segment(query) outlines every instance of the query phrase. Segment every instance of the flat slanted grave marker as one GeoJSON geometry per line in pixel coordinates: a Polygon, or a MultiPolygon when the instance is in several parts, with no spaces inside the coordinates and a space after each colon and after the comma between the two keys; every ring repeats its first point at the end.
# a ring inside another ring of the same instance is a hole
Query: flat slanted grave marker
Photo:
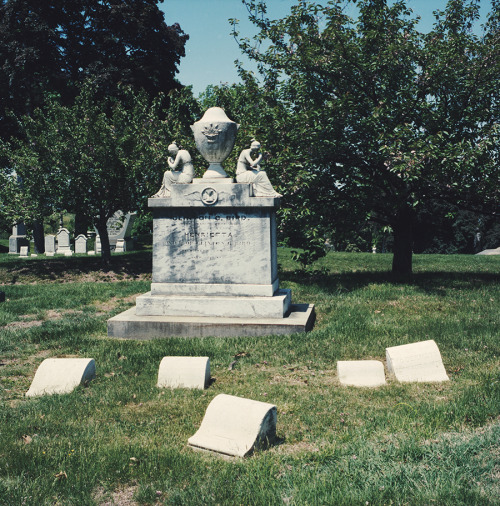
{"type": "Polygon", "coordinates": [[[204,389],[208,385],[210,378],[210,364],[209,357],[183,357],[169,356],[162,359],[159,369],[157,386],[171,388],[193,388],[204,389]]]}
{"type": "Polygon", "coordinates": [[[444,367],[439,349],[434,340],[426,341],[386,348],[386,356],[388,371],[396,376],[396,379],[401,382],[440,382],[449,380],[444,367]]]}
{"type": "Polygon", "coordinates": [[[382,362],[374,360],[361,360],[357,361],[337,361],[337,371],[339,380],[342,385],[361,387],[377,387],[386,384],[384,366],[382,362]]]}
{"type": "Polygon", "coordinates": [[[44,360],[37,369],[35,376],[29,389],[25,395],[29,397],[54,394],[63,394],[72,392],[76,387],[95,377],[95,363],[94,359],[86,358],[50,358],[44,360]]]}
{"type": "Polygon", "coordinates": [[[276,432],[277,410],[276,405],[224,394],[220,394],[214,398],[208,407],[199,429],[187,442],[190,446],[227,455],[243,457],[251,453],[254,448],[264,446],[275,438],[276,432]]]}
{"type": "Polygon", "coordinates": [[[23,257],[27,257],[28,255],[28,246],[21,246],[20,251],[20,256],[23,257]]]}

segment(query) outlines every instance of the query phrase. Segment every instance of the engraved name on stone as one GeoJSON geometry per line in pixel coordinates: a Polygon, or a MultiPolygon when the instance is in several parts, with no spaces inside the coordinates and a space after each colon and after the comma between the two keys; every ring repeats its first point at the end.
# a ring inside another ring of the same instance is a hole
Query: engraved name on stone
{"type": "Polygon", "coordinates": [[[213,215],[207,214],[194,217],[174,216],[171,218],[175,228],[165,239],[166,244],[172,246],[192,245],[201,246],[206,246],[218,248],[248,246],[252,245],[252,241],[235,239],[239,234],[239,223],[249,220],[248,216],[241,213],[237,215],[225,215],[219,214],[213,215]],[[210,222],[216,226],[216,230],[213,230],[211,226],[204,232],[202,222],[210,222]],[[179,223],[180,227],[175,226],[179,223]]]}

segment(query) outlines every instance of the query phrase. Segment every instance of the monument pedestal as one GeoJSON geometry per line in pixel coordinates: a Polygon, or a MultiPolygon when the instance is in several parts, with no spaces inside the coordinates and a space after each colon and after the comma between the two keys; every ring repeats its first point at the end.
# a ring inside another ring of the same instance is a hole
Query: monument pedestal
{"type": "Polygon", "coordinates": [[[311,330],[314,320],[314,309],[312,305],[293,306],[290,290],[279,289],[276,237],[276,210],[279,205],[279,197],[252,197],[252,184],[204,182],[198,178],[195,183],[174,185],[169,198],[150,198],[149,205],[154,217],[153,238],[153,270],[151,291],[138,297],[136,307],[108,320],[108,335],[112,337],[134,338],[227,336],[279,334],[311,330]]]}

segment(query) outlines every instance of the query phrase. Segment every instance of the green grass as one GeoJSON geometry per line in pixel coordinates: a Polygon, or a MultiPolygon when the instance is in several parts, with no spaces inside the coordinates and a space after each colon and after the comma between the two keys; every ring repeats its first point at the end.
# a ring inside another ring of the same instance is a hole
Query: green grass
{"type": "Polygon", "coordinates": [[[106,319],[134,304],[134,295],[148,291],[151,266],[150,251],[115,256],[109,272],[97,272],[99,259],[82,257],[21,259],[0,254],[0,290],[6,291],[7,301],[0,304],[0,504],[127,504],[290,504],[498,504],[500,495],[500,384],[499,379],[500,257],[416,255],[413,276],[403,279],[390,276],[391,255],[331,253],[309,272],[300,271],[287,250],[279,250],[281,286],[291,288],[294,302],[315,303],[318,318],[314,330],[307,334],[253,338],[168,339],[147,342],[111,340],[106,337],[106,319]],[[209,402],[220,392],[275,403],[278,409],[277,444],[246,459],[230,460],[189,449],[186,442],[199,426],[209,402]],[[400,384],[389,378],[388,386],[376,389],[341,388],[336,377],[337,359],[385,359],[385,347],[433,338],[438,343],[450,381],[442,384],[400,384]],[[69,395],[28,399],[24,397],[38,365],[45,357],[76,356],[96,358],[97,378],[69,395]],[[161,357],[168,355],[210,356],[213,382],[206,391],[158,389],[155,385],[161,357]],[[239,355],[233,371],[227,368],[239,355]]]}

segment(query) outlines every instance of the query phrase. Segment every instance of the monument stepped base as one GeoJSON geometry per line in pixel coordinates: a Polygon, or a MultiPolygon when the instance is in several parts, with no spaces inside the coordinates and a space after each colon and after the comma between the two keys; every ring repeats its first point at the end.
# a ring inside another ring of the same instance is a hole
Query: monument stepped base
{"type": "Polygon", "coordinates": [[[282,319],[269,318],[188,317],[184,316],[138,316],[134,307],[113,317],[108,320],[108,337],[116,338],[146,340],[158,338],[169,338],[180,337],[184,338],[209,337],[255,337],[269,335],[279,335],[300,332],[306,332],[312,329],[315,319],[314,304],[292,304],[290,313],[282,319]]]}

